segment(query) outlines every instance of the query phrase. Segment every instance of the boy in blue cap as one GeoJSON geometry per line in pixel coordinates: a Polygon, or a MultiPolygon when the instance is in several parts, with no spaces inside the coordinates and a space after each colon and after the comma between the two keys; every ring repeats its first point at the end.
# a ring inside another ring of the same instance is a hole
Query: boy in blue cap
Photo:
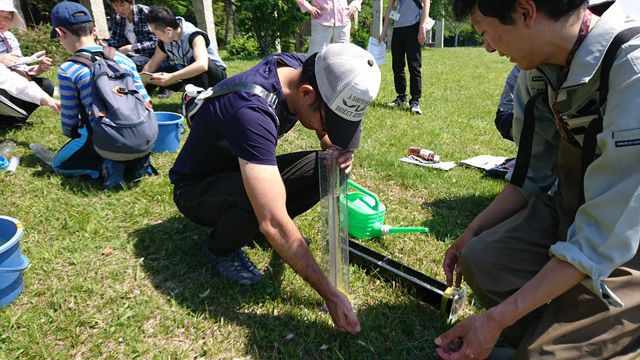
{"type": "MultiPolygon", "coordinates": [[[[58,75],[61,103],[61,124],[64,135],[72,139],[57,152],[53,164],[54,170],[58,173],[66,175],[87,175],[95,179],[102,176],[104,188],[120,187],[125,177],[134,180],[153,173],[149,157],[150,153],[135,159],[124,161],[106,160],[95,151],[90,134],[92,125],[96,119],[92,111],[92,98],[91,67],[76,61],[67,60],[58,69],[58,75]]],[[[65,1],[56,5],[51,12],[52,27],[51,38],[57,38],[63,46],[71,55],[79,51],[102,52],[104,48],[96,43],[95,28],[90,12],[81,4],[65,1]]],[[[134,64],[127,56],[116,51],[113,57],[115,62],[131,74],[136,89],[150,108],[150,100],[134,64]]]]}

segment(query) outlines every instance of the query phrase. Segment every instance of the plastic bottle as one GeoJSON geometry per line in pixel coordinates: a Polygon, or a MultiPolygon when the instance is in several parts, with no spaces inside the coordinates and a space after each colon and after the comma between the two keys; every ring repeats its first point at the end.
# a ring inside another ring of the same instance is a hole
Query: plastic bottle
{"type": "Polygon", "coordinates": [[[55,154],[43,146],[39,144],[30,144],[29,146],[33,153],[40,159],[50,166],[53,166],[53,161],[55,154]]]}
{"type": "Polygon", "coordinates": [[[17,170],[18,165],[20,160],[19,157],[15,156],[12,156],[6,169],[8,175],[9,174],[14,174],[17,170]]]}
{"type": "Polygon", "coordinates": [[[418,147],[410,147],[408,151],[408,154],[417,156],[425,160],[436,163],[440,162],[440,157],[433,151],[426,149],[422,149],[418,147]]]}
{"type": "Polygon", "coordinates": [[[10,140],[6,140],[1,143],[0,144],[0,156],[2,156],[8,158],[10,154],[11,154],[15,151],[17,147],[15,143],[10,140]]]}

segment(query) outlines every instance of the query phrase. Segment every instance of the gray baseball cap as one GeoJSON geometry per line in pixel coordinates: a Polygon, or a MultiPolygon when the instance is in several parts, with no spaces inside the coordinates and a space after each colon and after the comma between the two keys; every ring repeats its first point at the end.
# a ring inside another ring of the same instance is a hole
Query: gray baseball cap
{"type": "Polygon", "coordinates": [[[325,120],[326,131],[332,144],[344,150],[354,150],[359,146],[361,130],[361,123],[369,104],[373,102],[379,91],[381,80],[381,72],[372,55],[357,45],[349,43],[341,43],[326,45],[318,52],[315,63],[315,73],[319,91],[326,105],[325,120]]]}

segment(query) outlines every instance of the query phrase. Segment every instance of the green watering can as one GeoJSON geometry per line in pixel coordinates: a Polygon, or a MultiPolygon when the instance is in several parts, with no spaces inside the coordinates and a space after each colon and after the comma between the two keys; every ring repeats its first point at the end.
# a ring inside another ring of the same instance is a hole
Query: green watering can
{"type": "Polygon", "coordinates": [[[393,227],[388,225],[384,225],[384,220],[386,209],[385,205],[381,203],[376,195],[360,185],[348,179],[347,186],[355,188],[360,191],[347,193],[348,217],[348,222],[349,234],[358,239],[371,238],[379,237],[384,235],[398,233],[414,233],[412,232],[424,233],[428,232],[429,228],[419,227],[393,227]]]}

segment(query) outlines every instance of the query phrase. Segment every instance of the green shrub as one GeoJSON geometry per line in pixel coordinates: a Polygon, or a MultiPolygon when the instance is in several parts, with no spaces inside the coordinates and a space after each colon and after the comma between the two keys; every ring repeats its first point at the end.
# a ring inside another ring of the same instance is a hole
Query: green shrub
{"type": "Polygon", "coordinates": [[[230,43],[226,47],[227,52],[230,56],[240,58],[251,58],[255,57],[260,56],[260,48],[257,41],[254,36],[250,35],[241,35],[235,37],[231,39],[230,43]]]}
{"type": "Polygon", "coordinates": [[[46,50],[47,56],[51,58],[56,66],[68,59],[69,55],[57,39],[50,39],[51,25],[42,23],[40,25],[33,27],[29,27],[27,30],[14,32],[19,41],[23,55],[28,56],[40,50],[46,50]]]}

